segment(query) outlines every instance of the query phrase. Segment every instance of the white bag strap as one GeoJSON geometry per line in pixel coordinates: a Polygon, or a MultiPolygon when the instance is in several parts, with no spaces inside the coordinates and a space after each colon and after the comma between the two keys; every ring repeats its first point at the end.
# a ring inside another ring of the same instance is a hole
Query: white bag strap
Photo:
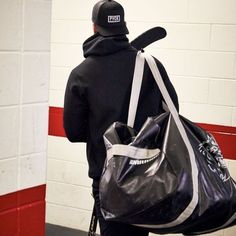
{"type": "Polygon", "coordinates": [[[177,127],[178,128],[189,153],[192,170],[193,191],[193,195],[192,199],[189,204],[179,216],[177,219],[168,223],[157,225],[139,225],[139,226],[151,228],[167,228],[176,226],[182,223],[190,217],[198,203],[198,169],[196,164],[195,155],[192,147],[188,138],[185,130],[179,118],[179,115],[171,99],[163,81],[155,61],[152,56],[145,53],[138,52],[136,59],[134,74],[131,95],[129,109],[128,121],[128,125],[132,127],[134,124],[137,108],[139,96],[141,88],[141,84],[143,75],[145,59],[146,59],[155,80],[166,103],[168,108],[174,119],[177,127]]]}
{"type": "Polygon", "coordinates": [[[187,148],[188,149],[192,171],[193,191],[193,196],[191,201],[185,210],[181,213],[179,217],[173,221],[169,223],[161,225],[159,225],[160,228],[165,227],[172,227],[182,223],[183,222],[188,219],[194,210],[197,205],[198,201],[198,170],[195,158],[195,155],[191,144],[188,138],[184,127],[179,117],[179,115],[177,111],[173,102],[172,101],[163,81],[160,73],[154,59],[151,55],[144,53],[144,56],[150,68],[156,82],[165,101],[169,110],[173,117],[175,121],[176,125],[187,148]]]}
{"type": "MultiPolygon", "coordinates": [[[[127,122],[128,126],[133,127],[134,125],[136,115],[137,111],[138,104],[140,91],[141,91],[141,87],[144,69],[145,62],[144,53],[143,54],[140,50],[137,54],[136,59],[134,72],[132,86],[130,101],[129,107],[128,120],[127,122]]],[[[167,105],[166,105],[164,101],[162,101],[162,107],[165,111],[169,111],[169,109],[167,105]]]]}
{"type": "Polygon", "coordinates": [[[155,80],[162,95],[170,112],[173,116],[174,117],[179,117],[178,111],[177,111],[175,106],[168,92],[164,83],[161,75],[154,59],[152,56],[146,53],[143,53],[144,56],[147,62],[155,80]]]}
{"type": "Polygon", "coordinates": [[[128,120],[127,122],[128,126],[133,127],[134,125],[137,108],[138,104],[139,96],[141,88],[142,80],[143,76],[144,66],[145,61],[143,53],[140,50],[137,54],[136,59],[134,72],[132,86],[130,101],[129,106],[128,120]]]}

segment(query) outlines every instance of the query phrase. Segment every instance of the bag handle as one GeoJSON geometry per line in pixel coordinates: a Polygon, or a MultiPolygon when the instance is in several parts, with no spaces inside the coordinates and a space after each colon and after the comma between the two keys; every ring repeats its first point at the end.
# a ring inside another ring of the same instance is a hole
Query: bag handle
{"type": "Polygon", "coordinates": [[[128,126],[133,127],[137,110],[138,103],[141,87],[143,75],[145,61],[143,53],[140,51],[138,51],[136,58],[134,72],[132,85],[130,101],[129,106],[128,120],[127,122],[128,126]]]}
{"type": "Polygon", "coordinates": [[[149,226],[150,227],[159,227],[157,228],[173,227],[185,221],[191,215],[198,203],[198,170],[193,149],[191,144],[188,138],[184,127],[179,117],[179,115],[172,100],[171,99],[169,94],[162,79],[161,75],[154,59],[151,55],[144,53],[138,53],[136,57],[136,61],[133,80],[137,79],[139,81],[133,81],[133,84],[139,84],[137,91],[133,91],[135,88],[132,87],[131,97],[130,101],[128,122],[129,120],[128,124],[133,126],[136,113],[138,100],[141,87],[141,83],[143,75],[144,62],[146,60],[156,82],[170,112],[174,120],[188,151],[192,170],[193,194],[192,199],[186,209],[182,212],[178,218],[171,222],[165,224],[149,226]],[[140,67],[142,68],[135,68],[140,67]]]}
{"type": "Polygon", "coordinates": [[[161,93],[168,108],[172,115],[176,117],[176,116],[179,117],[178,111],[177,110],[168,92],[164,83],[161,75],[154,59],[151,55],[144,52],[145,53],[143,53],[146,60],[151,71],[161,93]]]}
{"type": "Polygon", "coordinates": [[[141,89],[142,80],[143,76],[145,61],[146,60],[156,82],[157,86],[158,86],[166,104],[163,106],[165,107],[169,110],[174,117],[178,120],[179,115],[173,102],[168,92],[164,83],[161,75],[154,59],[152,56],[144,52],[138,51],[136,58],[134,72],[130,99],[128,117],[128,123],[127,121],[128,126],[133,127],[135,120],[137,109],[139,97],[141,89]]]}
{"type": "MultiPolygon", "coordinates": [[[[136,58],[134,72],[132,85],[130,101],[129,106],[128,116],[128,120],[127,122],[128,126],[133,127],[134,125],[138,105],[139,97],[141,89],[143,75],[145,62],[145,59],[148,60],[147,57],[149,55],[141,51],[138,51],[136,58]]],[[[169,106],[163,102],[162,101],[162,106],[165,111],[169,111],[169,106]]],[[[158,77],[161,78],[158,68],[157,69],[159,74],[158,77]]],[[[160,87],[160,86],[157,80],[155,79],[158,86],[160,87]]],[[[168,91],[166,96],[169,96],[168,91]]],[[[176,110],[175,106],[173,105],[175,109],[176,110]]],[[[164,87],[165,89],[165,84],[164,87]]]]}
{"type": "Polygon", "coordinates": [[[141,88],[141,84],[143,76],[144,66],[145,60],[146,60],[155,80],[158,87],[163,97],[169,111],[172,115],[186,145],[187,145],[190,153],[194,155],[192,148],[182,123],[181,122],[179,118],[179,114],[170,96],[162,79],[161,75],[154,59],[152,56],[144,52],[139,51],[137,54],[134,72],[133,81],[130,100],[128,118],[128,125],[132,127],[133,126],[136,114],[139,96],[141,88]]]}

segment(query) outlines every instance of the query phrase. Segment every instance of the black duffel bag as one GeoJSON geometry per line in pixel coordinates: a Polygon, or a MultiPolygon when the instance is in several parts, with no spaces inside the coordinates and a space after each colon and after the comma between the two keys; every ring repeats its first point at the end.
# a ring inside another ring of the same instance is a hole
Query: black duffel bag
{"type": "Polygon", "coordinates": [[[185,118],[179,115],[164,85],[154,59],[150,55],[138,52],[136,59],[136,63],[132,88],[128,121],[128,125],[118,122],[111,125],[104,134],[104,139],[107,150],[107,156],[100,182],[100,197],[102,214],[106,220],[118,221],[146,228],[151,232],[162,234],[174,233],[195,234],[201,234],[216,231],[236,224],[236,185],[229,173],[218,145],[212,135],[185,118]],[[145,59],[150,68],[169,110],[157,117],[149,117],[137,134],[132,127],[135,118],[145,59]]]}

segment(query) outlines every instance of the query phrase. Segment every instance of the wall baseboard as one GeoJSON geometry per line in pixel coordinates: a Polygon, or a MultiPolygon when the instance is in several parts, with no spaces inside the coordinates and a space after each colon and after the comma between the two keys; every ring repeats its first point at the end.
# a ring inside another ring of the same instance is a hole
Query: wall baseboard
{"type": "Polygon", "coordinates": [[[57,225],[53,225],[53,224],[46,223],[45,232],[45,236],[88,236],[88,232],[86,232],[78,230],[65,227],[57,225]]]}

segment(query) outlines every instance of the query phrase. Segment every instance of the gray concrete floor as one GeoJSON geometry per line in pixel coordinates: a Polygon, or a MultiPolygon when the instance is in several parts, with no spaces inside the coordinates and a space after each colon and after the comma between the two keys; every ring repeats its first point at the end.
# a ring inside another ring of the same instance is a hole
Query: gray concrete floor
{"type": "Polygon", "coordinates": [[[86,232],[81,231],[73,229],[60,226],[56,225],[48,224],[46,224],[46,230],[45,228],[46,234],[46,236],[88,236],[88,233],[86,232]]]}

